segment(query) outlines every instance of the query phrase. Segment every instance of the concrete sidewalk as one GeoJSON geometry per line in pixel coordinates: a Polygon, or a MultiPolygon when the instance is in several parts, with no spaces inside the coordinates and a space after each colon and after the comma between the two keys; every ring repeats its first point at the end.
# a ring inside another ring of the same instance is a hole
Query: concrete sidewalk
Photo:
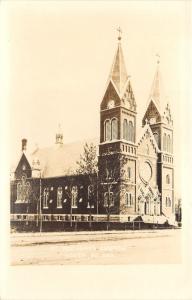
{"type": "Polygon", "coordinates": [[[126,231],[94,231],[86,232],[88,231],[80,232],[59,232],[53,233],[55,232],[31,233],[15,233],[11,234],[11,246],[21,246],[36,245],[45,244],[68,243],[76,243],[94,241],[101,241],[112,240],[133,239],[144,238],[151,237],[149,238],[157,237],[168,236],[173,234],[174,229],[166,229],[162,230],[150,230],[132,231],[134,230],[126,231]]]}

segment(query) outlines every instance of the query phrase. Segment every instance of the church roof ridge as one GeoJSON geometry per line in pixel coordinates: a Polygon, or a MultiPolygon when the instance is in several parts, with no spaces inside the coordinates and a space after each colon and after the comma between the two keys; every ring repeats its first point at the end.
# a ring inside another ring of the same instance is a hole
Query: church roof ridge
{"type": "Polygon", "coordinates": [[[30,153],[22,153],[18,156],[16,161],[13,162],[10,167],[11,169],[11,173],[15,171],[23,155],[25,156],[32,169],[34,168],[33,163],[37,160],[39,160],[41,172],[42,177],[52,177],[71,174],[75,172],[76,163],[80,158],[80,156],[83,152],[83,148],[86,142],[89,144],[91,143],[95,144],[97,148],[99,143],[99,137],[94,137],[96,138],[91,138],[75,141],[63,144],[54,144],[50,146],[43,147],[39,147],[34,150],[30,153]]]}

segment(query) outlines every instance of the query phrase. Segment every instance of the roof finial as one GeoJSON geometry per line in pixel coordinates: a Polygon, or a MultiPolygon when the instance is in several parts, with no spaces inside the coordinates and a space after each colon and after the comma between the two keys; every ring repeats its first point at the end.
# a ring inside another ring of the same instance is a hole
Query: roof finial
{"type": "Polygon", "coordinates": [[[60,122],[58,125],[58,132],[56,134],[56,144],[63,144],[63,136],[60,122]]]}
{"type": "Polygon", "coordinates": [[[122,30],[120,27],[120,25],[117,29],[118,33],[118,40],[120,41],[121,40],[122,30]]]}
{"type": "Polygon", "coordinates": [[[156,56],[157,58],[157,64],[161,63],[160,62],[160,56],[157,52],[156,56]]]}

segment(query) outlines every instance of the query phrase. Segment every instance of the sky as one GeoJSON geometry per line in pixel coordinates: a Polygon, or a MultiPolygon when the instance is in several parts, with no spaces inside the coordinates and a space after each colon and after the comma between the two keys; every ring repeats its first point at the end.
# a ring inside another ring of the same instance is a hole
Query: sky
{"type": "Polygon", "coordinates": [[[174,122],[174,148],[176,172],[176,190],[180,193],[179,180],[179,172],[181,165],[181,137],[183,126],[181,113],[183,104],[187,96],[186,85],[186,78],[188,34],[187,14],[188,10],[186,1],[77,1],[4,1],[3,6],[3,20],[4,30],[3,49],[5,54],[3,64],[4,93],[9,112],[8,123],[11,162],[14,161],[21,149],[21,138],[27,138],[29,151],[33,150],[35,146],[44,147],[54,144],[59,122],[63,131],[64,143],[92,138],[99,136],[99,107],[106,88],[107,81],[117,46],[117,27],[120,26],[122,30],[122,45],[127,71],[131,77],[131,81],[137,104],[138,117],[137,126],[141,126],[141,119],[145,111],[156,67],[157,58],[156,54],[160,54],[160,69],[164,87],[164,93],[168,96],[174,122]]]}

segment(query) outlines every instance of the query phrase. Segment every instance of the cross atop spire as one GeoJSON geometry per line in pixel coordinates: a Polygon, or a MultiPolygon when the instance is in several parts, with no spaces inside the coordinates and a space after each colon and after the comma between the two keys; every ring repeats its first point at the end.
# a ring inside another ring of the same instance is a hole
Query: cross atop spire
{"type": "Polygon", "coordinates": [[[122,37],[122,30],[120,26],[117,28],[118,34],[118,40],[120,41],[122,37]]]}
{"type": "Polygon", "coordinates": [[[161,63],[160,62],[160,56],[157,52],[156,56],[157,58],[157,64],[161,63]]]}

